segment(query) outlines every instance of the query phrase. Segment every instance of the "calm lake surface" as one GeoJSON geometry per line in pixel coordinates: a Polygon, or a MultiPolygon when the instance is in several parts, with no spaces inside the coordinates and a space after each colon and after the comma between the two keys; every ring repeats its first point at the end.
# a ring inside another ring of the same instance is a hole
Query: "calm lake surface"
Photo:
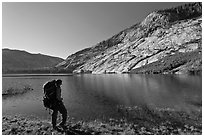
{"type": "Polygon", "coordinates": [[[43,119],[50,117],[50,116],[43,106],[42,101],[43,94],[42,87],[45,82],[52,79],[62,79],[63,83],[62,88],[62,94],[64,103],[68,111],[68,115],[76,119],[91,120],[95,119],[112,118],[120,116],[117,110],[119,105],[130,106],[143,106],[163,108],[169,108],[189,112],[197,109],[202,106],[202,76],[174,75],[148,75],[126,74],[118,75],[114,74],[96,75],[85,75],[62,75],[58,76],[46,75],[25,75],[7,76],[2,78],[2,92],[11,88],[16,89],[29,85],[33,90],[23,94],[8,97],[2,96],[2,114],[16,115],[35,116],[43,119]]]}

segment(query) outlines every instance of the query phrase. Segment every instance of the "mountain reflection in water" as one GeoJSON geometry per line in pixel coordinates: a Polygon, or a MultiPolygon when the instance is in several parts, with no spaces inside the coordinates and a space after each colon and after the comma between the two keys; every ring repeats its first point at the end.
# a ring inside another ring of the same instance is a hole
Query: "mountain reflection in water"
{"type": "Polygon", "coordinates": [[[188,102],[202,102],[201,93],[201,88],[202,80],[200,76],[176,75],[94,75],[90,77],[89,75],[79,75],[81,76],[76,76],[73,82],[75,85],[77,91],[82,91],[91,93],[101,97],[105,97],[110,99],[120,104],[129,106],[140,105],[152,105],[156,107],[170,107],[180,109],[188,109],[188,102]]]}

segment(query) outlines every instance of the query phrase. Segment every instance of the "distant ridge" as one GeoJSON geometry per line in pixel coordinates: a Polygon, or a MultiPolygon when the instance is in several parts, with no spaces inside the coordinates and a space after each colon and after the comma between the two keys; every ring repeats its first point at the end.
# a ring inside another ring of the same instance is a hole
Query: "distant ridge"
{"type": "Polygon", "coordinates": [[[49,55],[36,54],[32,54],[28,52],[19,50],[3,49],[2,50],[2,72],[5,73],[13,72],[17,72],[21,71],[21,72],[25,71],[32,72],[32,70],[48,70],[59,63],[65,60],[62,59],[57,57],[47,56],[49,55]]]}

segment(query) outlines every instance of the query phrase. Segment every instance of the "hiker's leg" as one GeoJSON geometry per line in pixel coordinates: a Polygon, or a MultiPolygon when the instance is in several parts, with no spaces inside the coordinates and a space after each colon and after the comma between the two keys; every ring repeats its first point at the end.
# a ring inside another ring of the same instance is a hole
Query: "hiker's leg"
{"type": "Polygon", "coordinates": [[[67,111],[62,101],[60,104],[59,102],[59,108],[58,109],[62,116],[62,123],[61,121],[60,125],[64,125],[66,123],[67,117],[67,111]]]}
{"type": "Polygon", "coordinates": [[[55,107],[55,109],[53,109],[52,116],[52,126],[55,127],[56,127],[56,124],[58,111],[55,107]]]}

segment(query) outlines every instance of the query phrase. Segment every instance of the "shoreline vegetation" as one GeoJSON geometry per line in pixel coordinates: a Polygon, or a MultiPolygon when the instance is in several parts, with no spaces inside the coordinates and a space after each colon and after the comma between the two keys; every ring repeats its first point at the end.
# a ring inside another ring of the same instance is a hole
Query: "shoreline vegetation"
{"type": "Polygon", "coordinates": [[[38,74],[30,74],[32,73],[28,74],[24,73],[20,74],[18,73],[16,74],[2,74],[2,77],[16,77],[29,76],[72,76],[73,74],[69,73],[65,74],[67,73],[62,74],[60,73],[52,73],[38,74]]]}
{"type": "Polygon", "coordinates": [[[184,57],[178,61],[178,59],[173,57],[170,58],[170,59],[167,57],[163,59],[149,64],[136,69],[132,70],[128,72],[122,72],[120,73],[112,72],[96,73],[92,73],[92,71],[82,71],[79,73],[73,72],[73,70],[66,70],[62,69],[50,70],[49,69],[44,71],[39,70],[35,71],[29,70],[12,70],[5,72],[2,73],[3,78],[4,77],[11,76],[23,75],[28,76],[26,75],[35,76],[47,76],[58,75],[60,76],[67,75],[94,74],[159,74],[163,75],[168,74],[178,74],[183,75],[181,74],[188,75],[202,75],[202,68],[201,64],[202,60],[200,59],[201,57],[200,52],[198,53],[200,56],[198,57],[193,57],[196,59],[186,59],[186,57],[184,57]],[[198,62],[197,66],[195,66],[189,67],[189,63],[187,68],[180,66],[183,62],[190,62],[190,63],[194,62],[198,62]],[[168,60],[173,60],[172,63],[168,60]],[[190,60],[191,61],[186,61],[186,60],[190,60]],[[181,69],[182,67],[182,70],[178,70],[181,69]]]}
{"type": "Polygon", "coordinates": [[[43,120],[36,118],[28,118],[24,116],[16,116],[2,115],[2,134],[5,135],[66,135],[202,135],[202,112],[201,107],[197,111],[191,112],[176,111],[168,108],[164,109],[155,108],[153,109],[149,107],[131,107],[119,106],[119,113],[124,113],[124,117],[116,119],[111,118],[105,121],[98,120],[90,121],[83,121],[81,120],[77,121],[72,118],[68,118],[67,125],[67,129],[63,131],[52,130],[51,123],[51,119],[43,120]]]}
{"type": "MultiPolygon", "coordinates": [[[[6,74],[2,74],[2,77],[15,77],[30,76],[67,76],[82,75],[87,75],[85,74],[90,75],[88,74],[92,75],[96,75],[97,74],[85,73],[41,73],[43,74],[39,73],[10,73],[6,74]]],[[[202,70],[197,70],[199,71],[194,71],[190,73],[151,73],[143,72],[131,73],[133,72],[127,73],[123,73],[119,74],[115,73],[103,73],[99,75],[110,75],[108,74],[120,75],[127,74],[132,75],[136,74],[135,75],[139,74],[137,75],[193,75],[198,76],[202,75],[202,70]]]]}
{"type": "MultiPolygon", "coordinates": [[[[164,61],[157,61],[153,63],[151,63],[149,64],[139,68],[132,70],[129,72],[115,73],[117,72],[110,72],[98,73],[101,74],[178,74],[195,75],[201,75],[202,73],[202,69],[200,63],[198,66],[201,68],[194,68],[192,67],[187,69],[187,68],[182,69],[184,70],[179,71],[175,65],[174,63],[172,66],[172,64],[168,62],[169,64],[166,66],[163,66],[162,62],[163,63],[166,65],[165,63],[167,63],[164,61]],[[167,68],[170,67],[171,69],[167,68]]],[[[42,75],[68,75],[85,74],[96,74],[89,71],[81,71],[80,73],[76,73],[72,71],[74,70],[56,70],[52,71],[48,70],[44,71],[40,71],[22,70],[14,70],[10,71],[4,72],[2,74],[3,77],[9,76],[24,75],[29,75],[33,76],[37,75],[41,76],[42,75]]],[[[200,60],[196,62],[201,62],[200,60]]]]}
{"type": "Polygon", "coordinates": [[[24,94],[25,93],[33,90],[33,88],[29,85],[21,85],[20,83],[20,85],[12,87],[8,87],[4,90],[2,91],[2,95],[3,97],[16,95],[20,94],[24,94]]]}

